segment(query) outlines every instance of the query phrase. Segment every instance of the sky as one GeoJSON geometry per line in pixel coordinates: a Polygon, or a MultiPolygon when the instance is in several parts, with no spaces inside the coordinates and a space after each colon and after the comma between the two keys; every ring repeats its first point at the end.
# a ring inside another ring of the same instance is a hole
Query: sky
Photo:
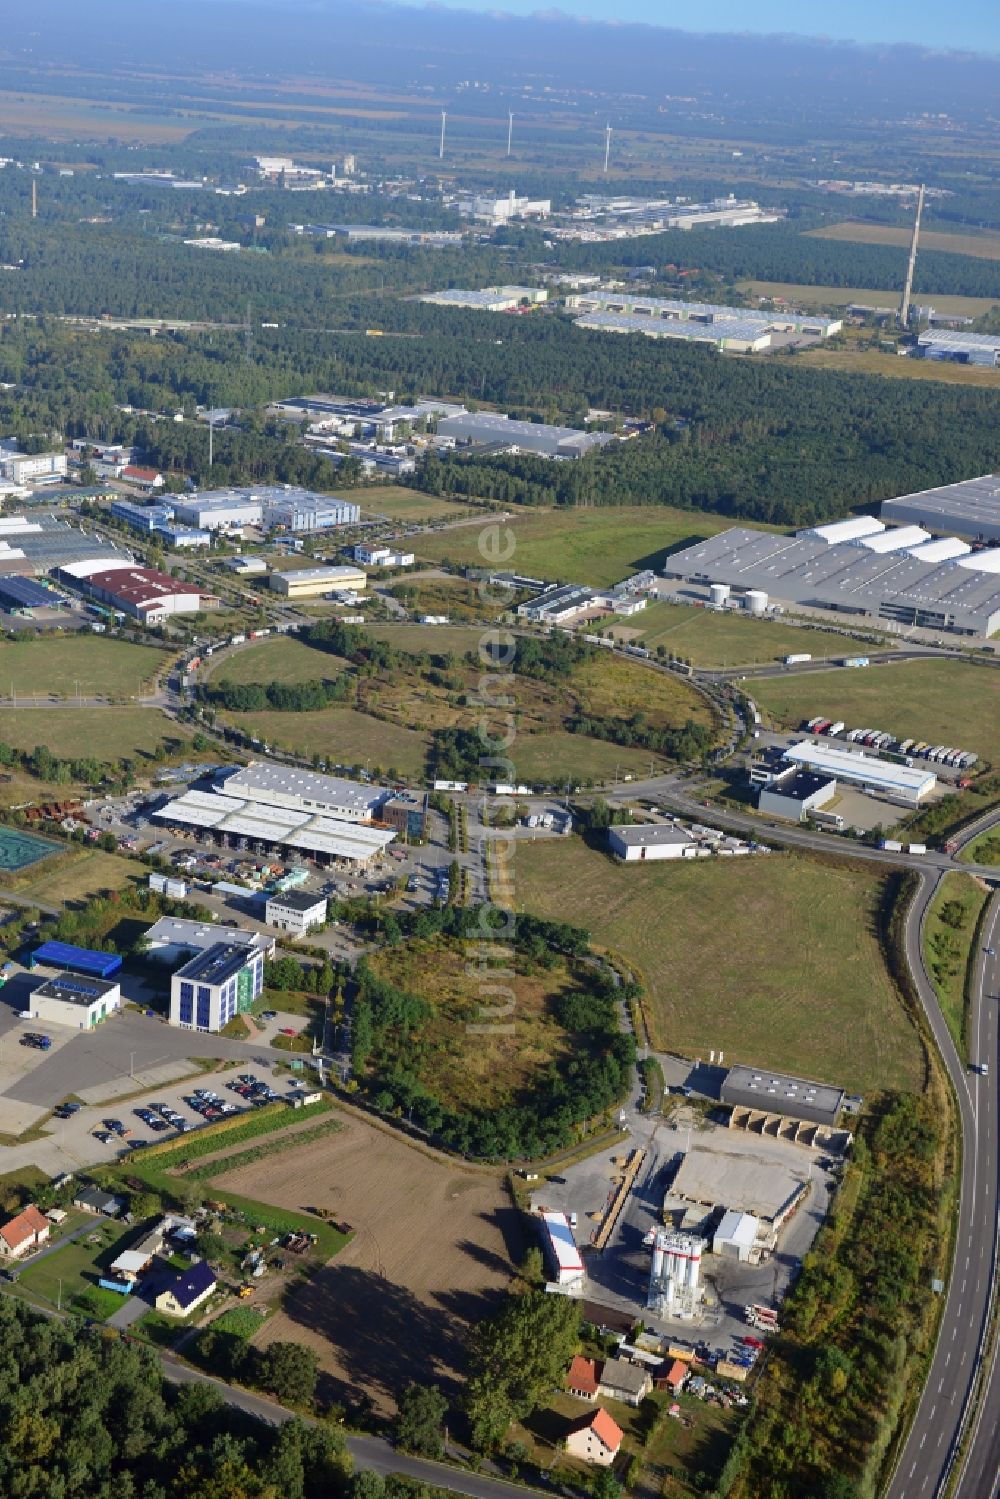
{"type": "Polygon", "coordinates": [[[593,20],[642,22],[689,31],[787,33],[872,43],[902,43],[1000,54],[1000,0],[957,0],[947,5],[938,0],[798,0],[757,0],[749,7],[744,0],[702,0],[697,4],[680,4],[673,0],[552,0],[547,5],[546,0],[435,0],[435,6],[489,13],[506,12],[520,15],[559,12],[593,20]]]}

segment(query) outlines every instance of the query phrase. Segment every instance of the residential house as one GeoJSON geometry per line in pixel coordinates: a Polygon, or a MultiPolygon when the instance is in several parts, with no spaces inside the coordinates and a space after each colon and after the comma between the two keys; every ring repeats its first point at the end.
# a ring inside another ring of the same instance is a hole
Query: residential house
{"type": "Polygon", "coordinates": [[[599,1386],[599,1393],[602,1397],[615,1400],[637,1407],[652,1390],[652,1378],[647,1368],[619,1358],[612,1358],[604,1363],[599,1386]]]}
{"type": "Polygon", "coordinates": [[[572,1360],[566,1379],[566,1387],[569,1393],[581,1399],[596,1401],[598,1395],[600,1380],[600,1370],[596,1361],[577,1355],[572,1360]]]}
{"type": "Polygon", "coordinates": [[[121,1215],[124,1205],[121,1199],[96,1187],[92,1186],[80,1190],[73,1200],[73,1206],[98,1215],[116,1217],[121,1215]]]}
{"type": "Polygon", "coordinates": [[[0,1258],[13,1259],[28,1254],[45,1243],[50,1233],[51,1223],[34,1204],[29,1204],[23,1211],[0,1227],[0,1258]]]}
{"type": "Polygon", "coordinates": [[[187,1317],[211,1295],[216,1285],[216,1277],[206,1261],[200,1260],[188,1269],[179,1273],[175,1280],[155,1297],[155,1309],[174,1316],[187,1317]]]}
{"type": "Polygon", "coordinates": [[[162,489],[166,483],[162,474],[154,469],[128,464],[122,470],[120,476],[122,480],[143,492],[150,493],[162,489]]]}
{"type": "Polygon", "coordinates": [[[654,1386],[658,1389],[665,1389],[676,1395],[680,1392],[690,1372],[689,1364],[679,1359],[663,1362],[654,1372],[654,1386]]]}
{"type": "Polygon", "coordinates": [[[603,1466],[610,1466],[619,1452],[623,1439],[624,1433],[607,1411],[599,1407],[596,1411],[581,1418],[569,1428],[565,1440],[567,1453],[588,1463],[603,1466]]]}

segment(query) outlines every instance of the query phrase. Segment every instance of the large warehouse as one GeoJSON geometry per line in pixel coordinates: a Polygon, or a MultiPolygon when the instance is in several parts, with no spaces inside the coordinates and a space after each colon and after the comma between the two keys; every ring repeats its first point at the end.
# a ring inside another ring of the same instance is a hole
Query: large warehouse
{"type": "Polygon", "coordinates": [[[844,1101],[844,1090],[837,1087],[745,1065],[734,1065],[729,1071],[721,1086],[721,1101],[727,1105],[740,1106],[827,1126],[834,1126],[844,1101]]]}
{"type": "Polygon", "coordinates": [[[1000,474],[989,474],[984,476],[926,490],[884,501],[881,507],[882,520],[891,524],[915,523],[939,531],[948,531],[976,542],[987,543],[1000,543],[1000,474]]]}
{"type": "Polygon", "coordinates": [[[723,352],[738,353],[762,352],[771,347],[773,330],[765,324],[736,316],[707,322],[629,313],[621,313],[608,310],[588,313],[575,320],[578,328],[604,332],[636,333],[655,338],[666,338],[709,345],[723,352]]]}
{"type": "Polygon", "coordinates": [[[292,486],[250,486],[207,491],[174,501],[176,517],[187,525],[200,529],[218,531],[242,530],[248,527],[306,532],[329,529],[358,522],[360,507],[354,502],[292,486]]]}
{"type": "MultiPolygon", "coordinates": [[[[645,322],[690,325],[692,334],[699,325],[708,332],[733,324],[768,333],[774,332],[804,334],[816,337],[828,337],[842,330],[842,320],[821,315],[787,311],[760,311],[719,304],[688,302],[679,299],[650,297],[639,292],[596,290],[570,294],[566,299],[566,307],[587,314],[608,314],[635,320],[631,325],[641,331],[649,331],[642,326],[645,322]]],[[[683,335],[683,328],[674,330],[679,337],[683,335]]]]}
{"type": "Polygon", "coordinates": [[[367,575],[363,568],[343,565],[296,569],[285,572],[275,572],[270,575],[269,584],[272,589],[292,599],[315,597],[333,592],[346,591],[356,592],[363,591],[367,584],[367,575]]]}
{"type": "Polygon", "coordinates": [[[513,419],[499,413],[479,412],[443,418],[438,423],[438,436],[451,437],[462,443],[511,445],[523,451],[551,458],[576,459],[614,440],[613,434],[598,432],[585,432],[574,429],[513,419]]]}
{"type": "Polygon", "coordinates": [[[106,561],[72,563],[61,569],[61,575],[72,580],[86,594],[148,625],[158,624],[172,615],[198,612],[202,606],[201,595],[195,586],[180,582],[157,570],[136,565],[108,567],[106,561]]]}
{"type": "Polygon", "coordinates": [[[936,776],[933,771],[916,766],[911,767],[829,746],[827,742],[809,738],[789,747],[784,753],[784,760],[790,765],[812,773],[814,779],[850,784],[878,794],[894,803],[912,808],[920,805],[936,787],[936,776]]]}
{"type": "Polygon", "coordinates": [[[170,826],[198,830],[222,846],[240,849],[296,851],[325,864],[334,861],[363,866],[384,852],[397,835],[394,828],[374,824],[374,815],[393,794],[386,788],[365,786],[342,779],[275,765],[251,765],[228,776],[209,792],[190,790],[166,804],[153,815],[170,826]]]}
{"type": "Polygon", "coordinates": [[[791,537],[737,526],[667,557],[663,576],[703,584],[722,583],[747,591],[760,591],[779,601],[961,634],[988,636],[1000,630],[1000,547],[974,553],[956,538],[931,539],[929,533],[914,525],[888,531],[881,521],[866,516],[807,529],[791,537]]]}
{"type": "Polygon", "coordinates": [[[971,333],[962,331],[929,330],[919,335],[918,347],[923,357],[935,360],[944,360],[993,368],[1000,364],[1000,335],[971,333]]]}

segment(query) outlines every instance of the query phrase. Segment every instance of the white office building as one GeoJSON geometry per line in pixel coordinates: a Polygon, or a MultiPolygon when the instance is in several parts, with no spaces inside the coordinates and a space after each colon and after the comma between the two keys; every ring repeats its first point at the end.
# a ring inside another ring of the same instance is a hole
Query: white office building
{"type": "Polygon", "coordinates": [[[229,927],[221,930],[218,924],[167,916],[159,919],[144,934],[145,952],[151,958],[162,963],[180,965],[198,953],[223,941],[230,946],[242,946],[249,952],[261,952],[267,958],[274,956],[275,942],[269,935],[246,929],[229,927]]]}
{"type": "Polygon", "coordinates": [[[60,1025],[79,1030],[93,1029],[103,1020],[119,1009],[121,1002],[119,982],[67,972],[62,972],[46,980],[33,990],[30,999],[30,1010],[32,1018],[45,1025],[60,1025]]]}
{"type": "Polygon", "coordinates": [[[327,919],[327,898],[312,892],[297,890],[291,890],[271,895],[266,902],[266,919],[268,924],[293,936],[305,936],[312,928],[322,926],[327,919]]]}

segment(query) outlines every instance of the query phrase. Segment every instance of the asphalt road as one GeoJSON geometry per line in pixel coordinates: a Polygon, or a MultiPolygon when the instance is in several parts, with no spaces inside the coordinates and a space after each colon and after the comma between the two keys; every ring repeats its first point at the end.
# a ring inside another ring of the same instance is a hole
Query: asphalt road
{"type": "MultiPolygon", "coordinates": [[[[994,894],[985,922],[973,987],[969,1033],[972,1061],[989,1065],[988,1077],[970,1070],[959,1055],[947,1029],[923,961],[923,921],[942,875],[927,870],[910,912],[905,935],[907,959],[936,1042],[950,1074],[958,1098],[963,1140],[962,1177],[953,1266],[938,1340],[916,1416],[887,1491],[887,1499],[937,1499],[951,1479],[983,1366],[995,1288],[998,1244],[998,996],[1000,992],[1000,961],[994,951],[1000,936],[1000,894],[994,894]]],[[[1000,1384],[995,1367],[988,1373],[985,1393],[974,1416],[970,1444],[953,1491],[956,1499],[996,1499],[1000,1469],[1000,1384]]]]}

